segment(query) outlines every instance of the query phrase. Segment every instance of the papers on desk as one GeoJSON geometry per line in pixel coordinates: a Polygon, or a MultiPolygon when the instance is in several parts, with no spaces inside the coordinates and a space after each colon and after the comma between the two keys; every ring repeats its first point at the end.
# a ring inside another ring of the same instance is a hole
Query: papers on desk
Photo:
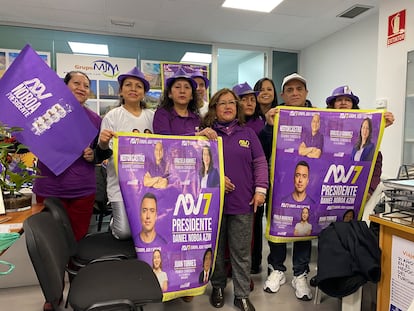
{"type": "Polygon", "coordinates": [[[8,233],[13,231],[11,230],[17,231],[15,230],[20,230],[23,226],[23,224],[21,223],[13,223],[9,224],[0,224],[0,233],[8,233]]]}
{"type": "Polygon", "coordinates": [[[414,191],[414,179],[396,180],[398,179],[390,179],[388,180],[384,180],[383,182],[385,186],[396,189],[401,189],[410,191],[414,191]]]}

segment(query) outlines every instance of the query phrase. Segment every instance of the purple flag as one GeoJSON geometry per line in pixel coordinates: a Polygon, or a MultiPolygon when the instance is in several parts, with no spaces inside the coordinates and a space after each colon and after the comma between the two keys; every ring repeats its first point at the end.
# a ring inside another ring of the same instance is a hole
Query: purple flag
{"type": "Polygon", "coordinates": [[[61,173],[82,155],[83,151],[91,142],[98,133],[98,129],[94,126],[82,107],[62,80],[37,54],[30,46],[27,44],[0,80],[0,121],[10,126],[15,126],[23,128],[22,132],[16,133],[16,139],[29,147],[32,152],[52,171],[57,175],[61,173]]]}

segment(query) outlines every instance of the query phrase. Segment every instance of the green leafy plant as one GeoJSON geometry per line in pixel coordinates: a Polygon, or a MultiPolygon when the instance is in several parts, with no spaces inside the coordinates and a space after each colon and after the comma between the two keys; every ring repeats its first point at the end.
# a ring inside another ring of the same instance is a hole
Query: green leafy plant
{"type": "Polygon", "coordinates": [[[13,155],[28,149],[28,147],[17,142],[13,136],[14,133],[22,131],[23,129],[19,127],[11,127],[0,122],[0,187],[2,192],[11,196],[17,196],[22,187],[26,183],[31,183],[34,179],[39,177],[37,168],[29,168],[21,161],[17,161],[13,159],[13,155]]]}

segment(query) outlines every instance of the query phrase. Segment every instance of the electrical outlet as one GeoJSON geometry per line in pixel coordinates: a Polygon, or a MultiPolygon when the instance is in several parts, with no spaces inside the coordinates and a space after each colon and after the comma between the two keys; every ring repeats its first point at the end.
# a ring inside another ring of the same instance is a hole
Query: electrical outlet
{"type": "Polygon", "coordinates": [[[388,99],[384,98],[380,98],[382,99],[377,99],[376,102],[376,108],[379,109],[386,109],[388,105],[388,99]]]}

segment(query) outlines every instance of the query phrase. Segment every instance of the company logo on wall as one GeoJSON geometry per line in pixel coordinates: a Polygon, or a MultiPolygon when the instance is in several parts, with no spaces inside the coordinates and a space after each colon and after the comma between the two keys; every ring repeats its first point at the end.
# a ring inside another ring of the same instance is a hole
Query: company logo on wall
{"type": "Polygon", "coordinates": [[[97,71],[101,72],[102,75],[108,78],[116,78],[120,73],[119,69],[118,64],[114,64],[114,66],[111,62],[104,60],[97,60],[93,62],[93,69],[97,71]]]}
{"type": "Polygon", "coordinates": [[[388,33],[387,44],[388,46],[401,41],[405,40],[405,28],[406,14],[406,10],[402,10],[388,17],[388,33]]]}

